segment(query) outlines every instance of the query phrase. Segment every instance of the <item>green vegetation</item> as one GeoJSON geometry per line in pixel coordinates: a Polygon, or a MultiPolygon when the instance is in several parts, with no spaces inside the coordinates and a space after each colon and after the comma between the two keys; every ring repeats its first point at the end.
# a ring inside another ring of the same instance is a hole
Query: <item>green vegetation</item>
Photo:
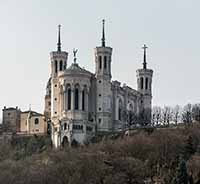
{"type": "Polygon", "coordinates": [[[0,183],[30,184],[34,183],[41,184],[114,184],[142,184],[145,182],[154,183],[156,182],[166,184],[174,183],[177,184],[184,184],[188,182],[196,184],[200,181],[200,125],[193,125],[185,128],[152,130],[147,132],[143,130],[131,132],[130,136],[124,137],[120,136],[112,139],[103,139],[99,142],[85,146],[79,146],[75,148],[68,148],[57,150],[52,149],[48,138],[33,137],[25,140],[18,140],[10,145],[5,145],[0,147],[0,183]]]}

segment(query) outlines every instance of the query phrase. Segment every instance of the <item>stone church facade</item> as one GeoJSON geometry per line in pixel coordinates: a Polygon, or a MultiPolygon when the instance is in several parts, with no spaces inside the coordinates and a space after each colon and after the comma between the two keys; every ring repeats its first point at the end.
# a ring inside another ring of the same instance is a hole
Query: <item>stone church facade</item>
{"type": "Polygon", "coordinates": [[[146,47],[144,44],[144,59],[143,68],[137,70],[137,91],[126,85],[121,86],[120,81],[112,81],[112,75],[111,71],[112,63],[112,53],[113,49],[105,44],[104,20],[102,33],[101,46],[96,47],[94,51],[95,57],[95,73],[88,71],[80,66],[77,62],[76,54],[77,50],[74,50],[74,62],[68,67],[68,52],[66,52],[61,50],[60,32],[60,25],[59,28],[57,51],[50,52],[51,66],[51,76],[47,84],[45,100],[45,116],[48,117],[51,124],[51,136],[53,144],[56,147],[70,143],[77,142],[81,144],[89,142],[97,133],[114,132],[122,131],[126,129],[127,125],[131,120],[130,116],[134,114],[136,115],[144,111],[148,112],[147,121],[151,119],[152,93],[152,81],[153,71],[147,68],[146,57],[146,47]]]}

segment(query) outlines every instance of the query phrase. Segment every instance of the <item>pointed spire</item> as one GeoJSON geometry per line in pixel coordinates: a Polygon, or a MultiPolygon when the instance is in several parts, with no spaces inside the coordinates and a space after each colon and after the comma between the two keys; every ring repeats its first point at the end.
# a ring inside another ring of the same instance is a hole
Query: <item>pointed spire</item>
{"type": "Polygon", "coordinates": [[[105,20],[103,18],[102,23],[103,28],[102,31],[102,40],[101,38],[102,42],[102,47],[105,47],[105,20]]]}
{"type": "Polygon", "coordinates": [[[59,52],[61,52],[61,42],[60,33],[61,25],[58,25],[58,37],[57,50],[59,52]]]}
{"type": "Polygon", "coordinates": [[[143,69],[146,69],[147,68],[146,55],[146,51],[148,47],[144,44],[145,45],[141,48],[144,50],[144,54],[143,65],[143,69]]]}

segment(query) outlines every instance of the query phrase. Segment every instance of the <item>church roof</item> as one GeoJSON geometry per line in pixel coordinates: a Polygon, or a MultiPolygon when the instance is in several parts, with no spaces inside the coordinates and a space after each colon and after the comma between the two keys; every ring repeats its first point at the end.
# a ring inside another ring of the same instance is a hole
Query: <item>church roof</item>
{"type": "Polygon", "coordinates": [[[27,111],[20,112],[23,114],[29,114],[29,112],[31,116],[45,116],[43,114],[35,112],[36,111],[29,110],[27,111]]]}
{"type": "Polygon", "coordinates": [[[92,74],[92,73],[88,71],[83,68],[82,68],[76,63],[72,63],[70,67],[69,67],[64,71],[68,73],[68,72],[72,73],[76,73],[79,74],[77,73],[84,74],[92,74]]]}

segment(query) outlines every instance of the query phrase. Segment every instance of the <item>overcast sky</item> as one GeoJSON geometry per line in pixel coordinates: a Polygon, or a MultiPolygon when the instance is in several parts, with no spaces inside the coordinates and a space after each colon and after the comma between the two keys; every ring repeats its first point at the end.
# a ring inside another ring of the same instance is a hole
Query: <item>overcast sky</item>
{"type": "Polygon", "coordinates": [[[170,105],[192,103],[196,103],[200,102],[200,85],[199,81],[200,75],[200,22],[199,24],[200,13],[199,9],[200,5],[200,0],[87,0],[0,0],[0,20],[1,24],[0,35],[0,82],[1,86],[0,97],[0,107],[7,106],[18,106],[23,110],[27,110],[30,103],[33,110],[43,112],[44,106],[44,99],[46,83],[50,75],[50,64],[49,53],[56,49],[57,37],[57,25],[62,24],[62,49],[69,52],[69,56],[68,67],[72,62],[72,51],[74,47],[78,49],[78,63],[87,69],[94,72],[94,52],[93,48],[100,45],[101,33],[101,20],[106,19],[106,44],[113,48],[112,72],[113,80],[118,80],[136,89],[136,69],[142,67],[143,52],[141,48],[144,43],[149,47],[147,61],[150,68],[154,70],[153,85],[153,105],[170,105]]]}

